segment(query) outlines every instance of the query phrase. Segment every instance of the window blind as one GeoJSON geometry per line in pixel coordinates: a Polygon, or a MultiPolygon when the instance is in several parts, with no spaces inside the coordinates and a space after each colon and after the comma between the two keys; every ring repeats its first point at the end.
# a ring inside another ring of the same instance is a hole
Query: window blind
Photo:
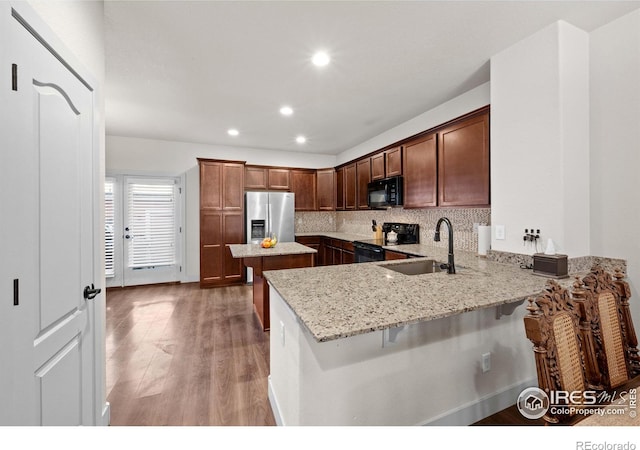
{"type": "Polygon", "coordinates": [[[105,216],[105,276],[109,278],[115,276],[114,260],[115,216],[114,190],[115,188],[115,179],[111,178],[105,178],[105,196],[104,200],[105,216]]]}
{"type": "Polygon", "coordinates": [[[174,180],[159,180],[155,182],[143,182],[129,181],[127,188],[128,225],[129,230],[124,232],[131,236],[128,248],[128,267],[135,268],[162,266],[175,264],[176,251],[175,208],[174,180]]]}

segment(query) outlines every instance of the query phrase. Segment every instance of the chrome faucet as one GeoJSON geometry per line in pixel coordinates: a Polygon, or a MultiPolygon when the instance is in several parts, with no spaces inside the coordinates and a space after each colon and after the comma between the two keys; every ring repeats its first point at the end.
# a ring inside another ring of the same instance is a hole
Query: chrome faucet
{"type": "Polygon", "coordinates": [[[434,238],[434,241],[439,242],[440,240],[440,227],[442,222],[446,222],[448,229],[448,244],[449,248],[448,253],[448,264],[440,266],[444,269],[446,265],[447,274],[455,274],[454,252],[453,241],[453,230],[452,225],[449,219],[445,217],[443,217],[438,220],[436,227],[434,238]]]}

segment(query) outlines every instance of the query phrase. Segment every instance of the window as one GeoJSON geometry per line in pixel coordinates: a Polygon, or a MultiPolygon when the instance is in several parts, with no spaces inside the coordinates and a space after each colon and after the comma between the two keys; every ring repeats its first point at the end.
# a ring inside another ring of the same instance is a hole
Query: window
{"type": "Polygon", "coordinates": [[[105,178],[105,196],[104,200],[105,214],[105,277],[110,278],[115,276],[114,260],[115,230],[115,204],[114,199],[115,179],[111,178],[105,178]]]}
{"type": "Polygon", "coordinates": [[[134,269],[173,265],[176,261],[176,224],[175,213],[176,209],[175,186],[175,180],[144,180],[128,179],[127,184],[127,209],[128,217],[126,233],[130,236],[128,240],[127,267],[134,269]]]}

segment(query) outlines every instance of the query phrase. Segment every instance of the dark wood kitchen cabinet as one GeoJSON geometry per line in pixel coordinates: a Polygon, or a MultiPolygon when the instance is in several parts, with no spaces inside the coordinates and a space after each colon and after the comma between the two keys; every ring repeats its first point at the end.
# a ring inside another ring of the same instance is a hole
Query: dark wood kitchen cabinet
{"type": "Polygon", "coordinates": [[[268,189],[268,180],[267,182],[268,175],[267,168],[260,166],[251,166],[247,165],[245,168],[245,190],[264,190],[268,189]]]}
{"type": "Polygon", "coordinates": [[[398,146],[378,153],[370,157],[371,163],[371,180],[375,180],[382,179],[394,176],[402,176],[402,147],[398,146]]]}
{"type": "Polygon", "coordinates": [[[342,241],[337,239],[329,238],[324,238],[325,254],[325,261],[326,265],[338,265],[342,264],[342,241]]]}
{"type": "Polygon", "coordinates": [[[404,185],[404,208],[420,208],[433,206],[437,206],[437,185],[438,177],[437,172],[438,168],[437,161],[437,136],[435,133],[424,136],[418,138],[405,144],[403,151],[404,185]]]}
{"type": "Polygon", "coordinates": [[[385,158],[386,158],[385,152],[381,152],[374,155],[370,157],[371,165],[371,180],[385,179],[386,175],[386,162],[385,158]]]}
{"type": "Polygon", "coordinates": [[[342,241],[342,264],[348,264],[355,263],[355,251],[354,247],[353,242],[347,241],[342,241]]]}
{"type": "Polygon", "coordinates": [[[369,209],[368,202],[368,184],[371,180],[371,163],[370,158],[365,158],[356,162],[357,190],[357,209],[369,209]]]}
{"type": "Polygon", "coordinates": [[[385,250],[385,260],[395,260],[408,259],[409,255],[405,253],[388,250],[385,250]]]}
{"type": "Polygon", "coordinates": [[[330,211],[336,209],[336,171],[332,168],[330,169],[320,169],[316,171],[317,208],[319,211],[330,211]]]}
{"type": "Polygon", "coordinates": [[[314,265],[318,266],[355,263],[355,254],[353,242],[345,240],[326,237],[317,235],[319,236],[296,236],[296,242],[315,249],[318,251],[314,260],[314,265]]]}
{"type": "Polygon", "coordinates": [[[283,167],[252,165],[246,165],[245,169],[244,186],[246,190],[280,190],[289,191],[292,189],[291,180],[291,169],[283,167]]]}
{"type": "Polygon", "coordinates": [[[319,250],[320,255],[319,260],[319,265],[332,265],[349,264],[355,262],[355,256],[353,242],[335,238],[323,237],[321,240],[321,244],[319,250]]]}
{"type": "Polygon", "coordinates": [[[345,210],[345,197],[344,174],[345,170],[344,166],[336,169],[335,179],[336,199],[336,210],[345,210]]]}
{"type": "Polygon", "coordinates": [[[489,151],[489,113],[485,113],[451,124],[438,132],[439,139],[438,144],[438,206],[484,206],[490,204],[489,151]]]}
{"type": "Polygon", "coordinates": [[[229,244],[236,244],[244,242],[244,176],[245,172],[244,163],[236,162],[198,159],[200,172],[200,287],[210,287],[242,283],[244,279],[244,272],[241,261],[233,258],[229,249],[229,244]]]}
{"type": "Polygon", "coordinates": [[[296,242],[314,249],[319,253],[314,253],[313,256],[314,266],[321,265],[320,256],[322,237],[320,236],[296,236],[295,239],[296,242]]]}
{"type": "Polygon", "coordinates": [[[268,189],[273,190],[287,190],[287,191],[291,189],[291,183],[290,170],[286,168],[269,167],[267,168],[268,178],[268,189]]]}
{"type": "Polygon", "coordinates": [[[344,210],[355,210],[357,207],[357,190],[356,167],[356,163],[352,163],[345,166],[343,172],[344,206],[344,210]]]}
{"type": "Polygon", "coordinates": [[[317,210],[316,179],[316,170],[296,169],[290,170],[291,190],[295,195],[295,211],[313,211],[317,210]]]}
{"type": "Polygon", "coordinates": [[[313,267],[314,265],[314,257],[315,253],[308,253],[304,254],[291,254],[242,258],[244,266],[253,268],[253,299],[254,309],[264,331],[270,330],[270,292],[269,285],[264,276],[263,271],[313,267]]]}
{"type": "Polygon", "coordinates": [[[386,166],[385,177],[399,176],[403,175],[402,166],[402,148],[403,147],[399,146],[385,151],[385,160],[386,166]]]}

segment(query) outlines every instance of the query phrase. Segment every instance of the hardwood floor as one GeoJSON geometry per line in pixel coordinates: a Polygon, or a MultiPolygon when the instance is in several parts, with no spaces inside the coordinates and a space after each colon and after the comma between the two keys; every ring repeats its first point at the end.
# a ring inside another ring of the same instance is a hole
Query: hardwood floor
{"type": "Polygon", "coordinates": [[[107,294],[106,346],[107,362],[107,400],[111,405],[111,425],[276,425],[267,395],[267,378],[269,371],[269,334],[262,331],[253,310],[250,286],[241,286],[200,289],[197,283],[177,285],[158,285],[109,290],[107,294]]]}

